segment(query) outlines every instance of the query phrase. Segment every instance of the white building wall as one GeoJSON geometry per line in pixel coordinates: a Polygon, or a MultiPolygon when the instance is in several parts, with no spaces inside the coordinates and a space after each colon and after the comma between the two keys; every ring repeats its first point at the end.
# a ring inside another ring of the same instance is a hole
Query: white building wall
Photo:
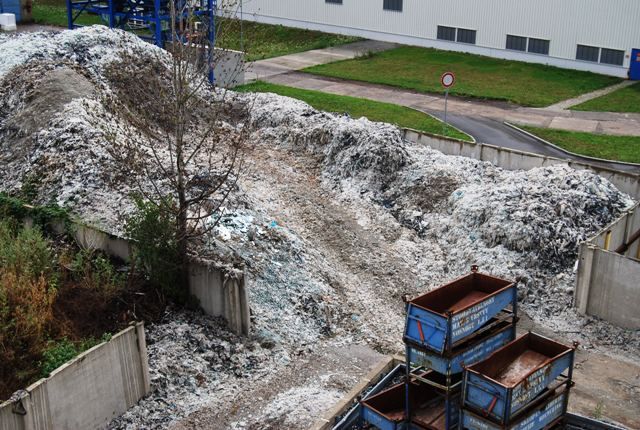
{"type": "Polygon", "coordinates": [[[595,0],[404,0],[402,12],[383,10],[383,0],[343,0],[343,5],[327,3],[323,0],[243,0],[244,19],[322,30],[420,46],[426,46],[555,65],[626,77],[631,49],[640,47],[640,0],[617,0],[613,1],[595,0]],[[626,51],[624,66],[614,66],[575,60],[578,44],[626,51]],[[549,56],[505,50],[507,34],[551,40],[549,56]],[[476,46],[437,40],[437,25],[476,30],[476,46]]]}

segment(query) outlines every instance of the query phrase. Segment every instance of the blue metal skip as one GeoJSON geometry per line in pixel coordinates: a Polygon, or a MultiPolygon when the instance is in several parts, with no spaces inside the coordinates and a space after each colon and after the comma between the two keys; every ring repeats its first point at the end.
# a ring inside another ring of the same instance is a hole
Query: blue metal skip
{"type": "Polygon", "coordinates": [[[31,20],[31,1],[25,0],[0,0],[0,13],[10,13],[15,14],[16,22],[19,23],[31,20]]]}
{"type": "Polygon", "coordinates": [[[510,423],[536,399],[540,393],[565,380],[570,384],[574,359],[575,348],[558,343],[533,333],[528,333],[474,365],[466,368],[463,393],[463,407],[474,410],[497,423],[504,424],[510,423]],[[564,371],[568,372],[568,378],[560,378],[564,371]],[[502,378],[503,372],[507,372],[502,378]]]}
{"type": "Polygon", "coordinates": [[[470,342],[467,346],[456,348],[450,353],[444,355],[435,353],[429,350],[410,343],[407,344],[407,355],[412,367],[419,367],[432,369],[444,375],[452,375],[462,373],[464,365],[470,365],[485,358],[497,350],[515,339],[516,332],[515,325],[504,321],[502,325],[470,342]]]}
{"type": "Polygon", "coordinates": [[[629,78],[632,80],[640,80],[640,49],[633,49],[631,55],[629,74],[629,78]]]}
{"type": "Polygon", "coordinates": [[[517,315],[517,287],[513,282],[477,272],[475,265],[471,273],[408,302],[404,337],[404,341],[423,346],[439,354],[451,352],[453,348],[468,339],[482,329],[489,329],[486,324],[511,306],[511,311],[506,317],[515,319],[517,315]]]}

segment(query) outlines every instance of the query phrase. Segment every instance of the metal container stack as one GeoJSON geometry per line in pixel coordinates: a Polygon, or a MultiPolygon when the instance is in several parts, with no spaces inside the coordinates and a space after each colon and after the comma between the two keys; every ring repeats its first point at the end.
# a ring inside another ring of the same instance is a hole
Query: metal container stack
{"type": "Polygon", "coordinates": [[[433,429],[444,430],[459,428],[461,415],[460,411],[464,366],[482,360],[515,339],[515,326],[517,319],[517,289],[514,282],[479,273],[477,266],[473,266],[470,273],[430,292],[407,302],[407,311],[404,338],[407,365],[405,382],[394,386],[374,396],[362,401],[362,420],[383,430],[433,429]]]}
{"type": "Polygon", "coordinates": [[[572,375],[576,345],[569,347],[533,333],[527,333],[516,340],[501,348],[485,359],[465,369],[462,399],[461,428],[472,430],[526,429],[535,430],[551,427],[560,422],[566,414],[570,389],[572,385],[572,375]]]}

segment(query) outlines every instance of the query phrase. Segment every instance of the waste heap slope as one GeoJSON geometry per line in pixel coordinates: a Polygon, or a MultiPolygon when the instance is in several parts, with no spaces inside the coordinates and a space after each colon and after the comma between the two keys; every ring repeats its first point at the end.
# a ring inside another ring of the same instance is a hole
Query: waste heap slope
{"type": "MultiPolygon", "coordinates": [[[[618,329],[605,323],[577,316],[570,306],[577,244],[612,220],[633,202],[598,175],[561,166],[508,172],[485,162],[450,156],[403,140],[399,131],[391,125],[320,112],[299,101],[270,94],[233,94],[205,88],[201,96],[224,98],[225,103],[252,107],[246,119],[251,125],[247,170],[219,215],[220,223],[192,250],[221,261],[239,257],[247,267],[253,332],[247,340],[231,336],[220,321],[181,311],[170,311],[162,323],[148,328],[154,393],[112,426],[116,428],[165,428],[174,422],[212,406],[202,419],[221,427],[248,428],[267,417],[285,428],[304,428],[318,413],[351,387],[326,388],[323,401],[312,411],[294,401],[334,372],[344,371],[337,362],[305,381],[287,376],[294,364],[315,352],[356,345],[386,353],[398,352],[404,319],[403,294],[415,295],[468,271],[472,263],[497,276],[520,279],[521,304],[537,321],[611,353],[626,352],[635,357],[640,346],[638,333],[618,329]],[[260,375],[277,375],[281,386],[262,402],[246,402],[253,419],[242,420],[232,399],[240,390],[249,392],[260,375]],[[290,418],[279,420],[276,413],[285,402],[290,418]]],[[[140,139],[135,127],[107,108],[104,100],[125,96],[127,80],[116,72],[124,68],[123,59],[138,58],[133,67],[151,64],[160,74],[168,73],[170,55],[128,33],[97,26],[62,32],[0,35],[0,191],[19,194],[29,191],[35,203],[56,202],[84,220],[118,234],[123,232],[122,219],[134,209],[131,194],[138,190],[135,174],[123,175],[113,159],[112,139],[140,139]],[[105,130],[117,131],[108,140],[105,130]]],[[[226,130],[232,135],[239,124],[230,122],[226,130]]],[[[201,169],[197,160],[189,169],[201,169]]]]}

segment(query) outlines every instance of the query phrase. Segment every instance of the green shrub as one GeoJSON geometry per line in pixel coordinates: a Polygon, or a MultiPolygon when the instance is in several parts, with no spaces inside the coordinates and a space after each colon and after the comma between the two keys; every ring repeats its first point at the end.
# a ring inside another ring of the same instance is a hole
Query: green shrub
{"type": "Polygon", "coordinates": [[[25,276],[35,279],[42,276],[48,279],[54,276],[54,272],[55,262],[53,254],[48,242],[43,236],[38,228],[27,228],[17,229],[15,224],[10,222],[0,222],[0,268],[6,271],[14,273],[18,276],[25,276]]]}
{"type": "Polygon", "coordinates": [[[49,341],[45,350],[42,355],[42,360],[39,365],[40,369],[40,373],[42,377],[47,377],[56,369],[67,362],[71,360],[81,353],[103,342],[109,341],[112,337],[108,332],[100,338],[95,338],[91,337],[79,342],[71,342],[66,338],[56,341],[49,341]]]}
{"type": "MultiPolygon", "coordinates": [[[[26,205],[24,201],[18,198],[10,196],[0,191],[0,219],[9,220],[14,220],[21,223],[27,217],[32,219],[34,225],[46,231],[52,221],[62,221],[68,229],[70,222],[69,213],[65,209],[53,204],[42,206],[36,206],[26,205]]],[[[28,186],[23,192],[29,194],[31,191],[28,186]]]]}
{"type": "Polygon", "coordinates": [[[68,267],[71,271],[74,280],[80,285],[85,288],[97,291],[102,295],[105,301],[108,301],[122,292],[126,287],[126,275],[123,273],[119,273],[109,259],[101,252],[86,249],[76,252],[68,267]]]}
{"type": "Polygon", "coordinates": [[[182,288],[180,276],[180,255],[178,249],[175,232],[175,220],[172,214],[170,201],[165,201],[158,205],[152,202],[146,201],[139,197],[135,197],[136,211],[126,220],[126,232],[129,238],[135,242],[134,257],[137,267],[143,267],[150,282],[159,289],[167,296],[181,303],[185,303],[188,299],[188,293],[185,288],[182,288]]]}

